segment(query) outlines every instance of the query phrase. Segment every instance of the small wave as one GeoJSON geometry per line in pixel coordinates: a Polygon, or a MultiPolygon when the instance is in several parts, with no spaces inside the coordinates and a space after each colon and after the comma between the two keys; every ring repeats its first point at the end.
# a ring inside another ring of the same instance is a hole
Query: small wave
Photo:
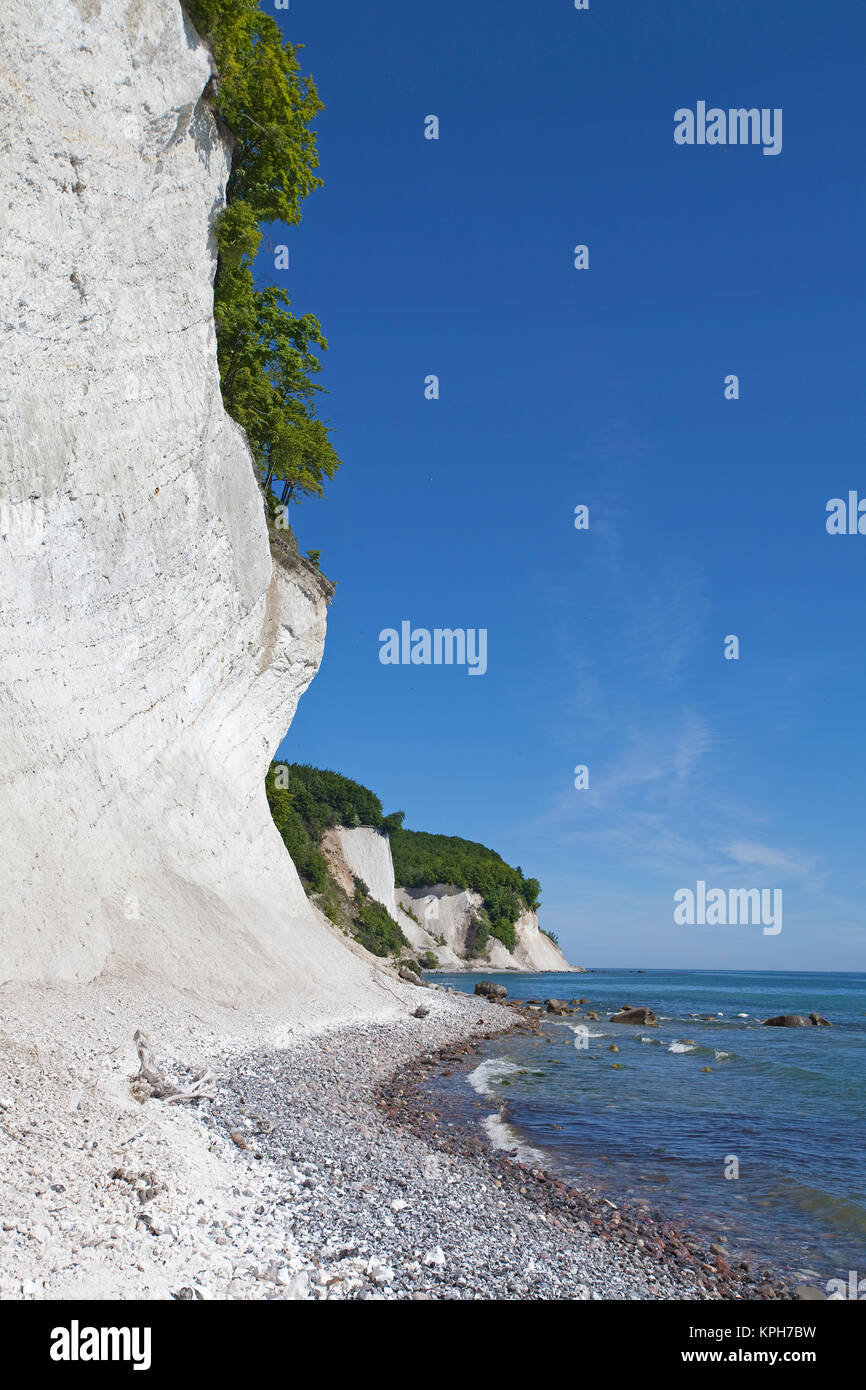
{"type": "Polygon", "coordinates": [[[674,1053],[687,1053],[695,1050],[695,1045],[677,1042],[673,1042],[668,1046],[668,1051],[674,1053]]]}
{"type": "Polygon", "coordinates": [[[545,1164],[545,1156],[541,1151],[523,1143],[517,1133],[505,1120],[500,1112],[487,1116],[483,1122],[483,1126],[494,1149],[517,1150],[517,1155],[520,1162],[538,1166],[545,1164]]]}
{"type": "Polygon", "coordinates": [[[506,1076],[517,1072],[521,1069],[506,1059],[500,1057],[485,1060],[473,1071],[468,1076],[469,1083],[478,1094],[491,1098],[495,1098],[496,1094],[492,1087],[506,1076]]]}
{"type": "Polygon", "coordinates": [[[725,1051],[715,1051],[715,1059],[718,1061],[729,1057],[733,1055],[725,1051]]]}

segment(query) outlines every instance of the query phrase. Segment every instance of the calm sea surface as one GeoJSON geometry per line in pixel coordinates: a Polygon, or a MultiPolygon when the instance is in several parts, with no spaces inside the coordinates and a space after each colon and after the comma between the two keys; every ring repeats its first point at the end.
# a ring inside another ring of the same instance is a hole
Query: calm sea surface
{"type": "MultiPolygon", "coordinates": [[[[545,1018],[545,1039],[512,1036],[485,1044],[481,1066],[449,1083],[483,1099],[488,1130],[510,1148],[519,1143],[542,1151],[546,1165],[575,1180],[583,1175],[611,1197],[629,1198],[712,1237],[724,1236],[732,1252],[814,1282],[857,1272],[866,1279],[866,975],[610,970],[577,975],[494,975],[514,999],[587,997],[600,1020],[545,1018]],[[833,1022],[833,1028],[765,1028],[760,1021],[775,1014],[814,1012],[833,1022]],[[660,1020],[657,1028],[611,1024],[608,1015],[624,1004],[651,1006],[660,1020]],[[586,1021],[588,1047],[575,1046],[574,1025],[586,1021]]],[[[435,981],[472,994],[479,976],[435,974],[435,981]]]]}

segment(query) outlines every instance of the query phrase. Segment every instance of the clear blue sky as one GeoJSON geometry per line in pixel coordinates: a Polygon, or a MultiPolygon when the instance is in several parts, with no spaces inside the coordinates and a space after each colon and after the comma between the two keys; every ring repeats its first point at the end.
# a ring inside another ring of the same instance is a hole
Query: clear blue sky
{"type": "Polygon", "coordinates": [[[321,548],[323,570],[338,581],[322,668],[302,701],[280,755],[335,769],[369,786],[412,827],[480,840],[543,882],[542,918],[577,964],[792,969],[866,969],[864,791],[866,536],[828,536],[826,501],[866,487],[864,456],[864,236],[862,76],[866,13],[846,0],[595,1],[582,13],[568,0],[441,0],[434,7],[397,0],[295,0],[280,21],[327,104],[318,124],[323,189],[306,202],[301,227],[270,234],[291,247],[291,271],[275,273],[263,254],[259,278],[288,287],[296,313],[315,312],[330,340],[323,379],[343,465],[324,502],[309,502],[292,514],[302,548],[321,548]],[[673,138],[675,109],[697,104],[783,108],[783,152],[773,158],[752,147],[677,147],[673,138]],[[489,670],[380,665],[378,633],[406,618],[415,626],[487,628],[489,670]],[[701,879],[710,886],[783,889],[784,930],[674,925],[673,892],[701,879]],[[723,660],[725,635],[740,636],[740,661],[723,660]],[[589,765],[590,790],[572,788],[574,765],[589,765]],[[573,269],[575,244],[590,246],[590,270],[573,269]],[[590,530],[573,529],[576,504],[590,505],[590,530]],[[424,400],[426,374],[439,374],[441,399],[424,400]],[[726,374],[739,374],[741,399],[724,400],[726,374]],[[440,140],[424,140],[426,115],[440,117],[440,140]]]}

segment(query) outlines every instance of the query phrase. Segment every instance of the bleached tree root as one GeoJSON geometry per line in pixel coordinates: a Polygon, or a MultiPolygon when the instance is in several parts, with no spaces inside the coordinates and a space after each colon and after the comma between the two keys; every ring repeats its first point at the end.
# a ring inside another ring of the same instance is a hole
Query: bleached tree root
{"type": "Polygon", "coordinates": [[[193,1078],[190,1086],[184,1088],[176,1086],[151,1064],[148,1040],[142,1030],[137,1030],[134,1037],[140,1064],[139,1071],[131,1083],[132,1094],[142,1103],[151,1098],[161,1099],[168,1103],[192,1102],[207,1099],[214,1099],[213,1093],[206,1089],[215,1081],[215,1075],[205,1068],[193,1078]]]}

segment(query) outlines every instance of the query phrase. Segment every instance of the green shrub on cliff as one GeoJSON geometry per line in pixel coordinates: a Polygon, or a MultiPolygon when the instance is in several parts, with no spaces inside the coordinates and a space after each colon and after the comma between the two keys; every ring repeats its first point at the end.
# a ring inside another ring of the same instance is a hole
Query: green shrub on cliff
{"type": "Polygon", "coordinates": [[[357,876],[354,880],[355,890],[353,908],[353,925],[356,938],[371,953],[378,956],[393,954],[409,944],[399,926],[383,906],[371,897],[366,885],[357,876]]]}
{"type": "Polygon", "coordinates": [[[277,483],[284,503],[319,494],[340,465],[325,422],[316,417],[315,399],[322,390],[312,379],[321,369],[315,349],[328,349],[321,325],[313,315],[292,316],[288,294],[275,287],[256,289],[251,269],[262,240],[261,224],[279,220],[292,226],[300,221],[300,202],[320,185],[315,136],[309,125],[323,108],[311,76],[302,77],[295,47],[285,42],[276,20],[260,11],[257,0],[183,0],[191,19],[211,47],[219,74],[210,97],[215,112],[236,139],[226,193],[227,204],[214,224],[219,254],[214,289],[214,313],[221,384],[226,409],[245,429],[265,493],[277,483]]]}
{"type": "MultiPolygon", "coordinates": [[[[351,827],[365,826],[381,829],[386,821],[392,821],[393,817],[383,818],[382,805],[377,796],[359,783],[334,772],[304,764],[279,763],[279,768],[283,769],[282,778],[288,785],[283,795],[288,796],[308,835],[318,843],[326,829],[339,825],[351,827]]],[[[269,783],[276,786],[276,764],[272,764],[268,774],[269,783]]]]}
{"type": "Polygon", "coordinates": [[[318,838],[311,835],[303,817],[297,809],[291,792],[277,785],[273,764],[266,775],[266,792],[272,816],[307,892],[312,894],[325,892],[330,882],[327,862],[318,845],[318,838]]]}
{"type": "Polygon", "coordinates": [[[214,106],[239,143],[227,188],[228,203],[244,202],[250,206],[257,221],[281,220],[292,225],[300,220],[299,202],[323,182],[314,172],[318,165],[315,136],[308,126],[324,108],[311,76],[302,79],[294,46],[284,42],[278,22],[259,8],[258,0],[182,0],[198,32],[211,44],[218,72],[214,106]]]}

